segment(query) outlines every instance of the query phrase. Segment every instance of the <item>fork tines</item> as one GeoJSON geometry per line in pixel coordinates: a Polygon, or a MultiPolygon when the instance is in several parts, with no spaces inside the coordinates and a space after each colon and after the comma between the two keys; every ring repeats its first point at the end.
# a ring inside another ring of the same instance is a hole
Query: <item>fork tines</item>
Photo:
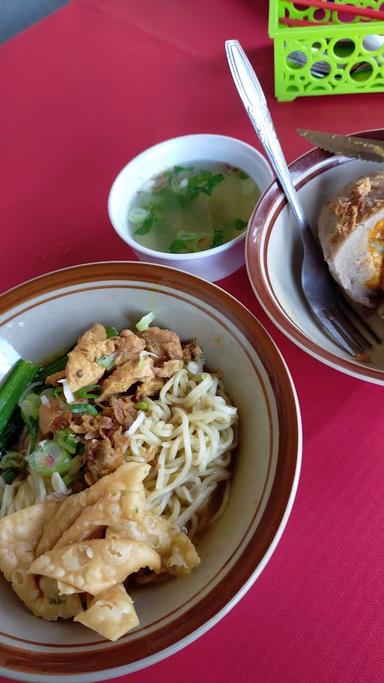
{"type": "Polygon", "coordinates": [[[381,339],[365,319],[355,309],[344,296],[341,296],[332,308],[327,311],[327,318],[344,342],[343,346],[347,352],[353,355],[363,353],[365,349],[372,348],[372,340],[376,343],[381,343],[381,339]]]}

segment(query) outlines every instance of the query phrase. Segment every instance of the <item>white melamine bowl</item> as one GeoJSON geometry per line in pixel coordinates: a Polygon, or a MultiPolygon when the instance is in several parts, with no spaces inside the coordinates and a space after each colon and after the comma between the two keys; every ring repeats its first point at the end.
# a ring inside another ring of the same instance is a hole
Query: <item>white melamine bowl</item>
{"type": "Polygon", "coordinates": [[[176,267],[212,281],[216,281],[229,275],[244,264],[245,257],[244,248],[246,230],[234,239],[220,246],[200,252],[187,254],[173,254],[150,249],[138,243],[134,238],[128,218],[129,211],[139,189],[151,178],[176,165],[188,165],[203,161],[214,161],[228,163],[245,171],[256,182],[262,194],[272,181],[273,175],[268,163],[258,151],[249,145],[237,139],[221,135],[205,134],[196,134],[166,140],[144,151],[129,162],[120,172],[113,183],[108,200],[108,211],[111,222],[118,235],[131,247],[140,260],[176,267]]]}

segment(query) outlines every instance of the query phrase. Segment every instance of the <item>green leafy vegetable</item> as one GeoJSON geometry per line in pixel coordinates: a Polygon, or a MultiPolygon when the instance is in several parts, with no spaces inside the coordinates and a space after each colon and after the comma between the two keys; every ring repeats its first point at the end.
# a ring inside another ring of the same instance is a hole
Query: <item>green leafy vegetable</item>
{"type": "Polygon", "coordinates": [[[169,245],[168,250],[171,253],[192,253],[197,252],[212,245],[210,244],[211,238],[211,233],[196,233],[180,231],[176,235],[176,239],[169,245]],[[206,243],[206,247],[204,247],[204,242],[206,243]]]}
{"type": "Polygon", "coordinates": [[[142,207],[149,213],[141,225],[135,230],[134,235],[144,235],[148,233],[151,229],[154,223],[157,218],[157,208],[155,203],[149,203],[146,207],[142,207]]]}
{"type": "MultiPolygon", "coordinates": [[[[175,174],[178,174],[182,172],[192,172],[194,168],[193,166],[185,167],[178,165],[176,165],[173,170],[174,175],[175,174]]],[[[172,170],[170,173],[171,173],[172,176],[172,170]]]]}
{"type": "Polygon", "coordinates": [[[64,370],[68,361],[68,354],[67,352],[53,361],[48,365],[41,368],[40,369],[37,375],[37,379],[43,381],[50,375],[60,372],[64,370]]]}
{"type": "Polygon", "coordinates": [[[26,457],[28,463],[30,468],[42,476],[49,476],[56,472],[57,472],[61,475],[66,473],[70,469],[72,462],[71,456],[68,451],[62,448],[53,440],[48,440],[40,443],[37,448],[26,457]]]}
{"type": "Polygon", "coordinates": [[[247,227],[247,222],[239,218],[233,220],[228,223],[228,227],[234,229],[238,230],[242,230],[247,227]]]}
{"type": "Polygon", "coordinates": [[[202,170],[201,172],[189,178],[186,190],[186,193],[190,200],[196,199],[201,192],[211,197],[214,188],[225,179],[222,173],[215,174],[207,170],[202,170]]]}
{"type": "Polygon", "coordinates": [[[98,411],[95,407],[88,403],[81,403],[79,404],[72,404],[69,406],[69,410],[74,414],[88,414],[96,416],[100,414],[99,413],[98,411]]]}
{"type": "Polygon", "coordinates": [[[110,338],[118,335],[119,334],[117,330],[114,326],[105,326],[105,330],[106,332],[107,338],[110,338]]]}
{"type": "Polygon", "coordinates": [[[5,447],[10,433],[7,426],[18,404],[20,398],[27,387],[33,381],[40,369],[38,365],[29,361],[19,360],[14,367],[0,388],[0,447],[5,447]]]}
{"type": "Polygon", "coordinates": [[[212,247],[213,248],[219,246],[221,246],[224,242],[224,231],[222,230],[214,230],[213,234],[212,247]]]}
{"type": "Polygon", "coordinates": [[[102,392],[101,386],[97,384],[91,384],[77,390],[74,395],[77,398],[91,399],[98,398],[102,392]]]}
{"type": "Polygon", "coordinates": [[[169,246],[168,251],[173,254],[188,253],[188,248],[187,243],[185,240],[179,239],[175,239],[177,240],[172,241],[170,245],[169,246]]]}

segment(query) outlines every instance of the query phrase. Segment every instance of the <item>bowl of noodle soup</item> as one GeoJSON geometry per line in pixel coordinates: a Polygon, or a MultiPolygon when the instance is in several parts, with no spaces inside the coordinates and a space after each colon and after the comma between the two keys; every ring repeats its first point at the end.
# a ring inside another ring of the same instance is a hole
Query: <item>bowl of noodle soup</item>
{"type": "MultiPolygon", "coordinates": [[[[194,543],[199,560],[190,552],[192,572],[171,572],[171,580],[148,581],[145,572],[128,587],[140,620],[137,626],[112,643],[80,623],[61,619],[50,623],[30,613],[1,576],[2,606],[0,612],[0,672],[22,680],[64,681],[69,670],[77,681],[96,681],[129,673],[159,661],[196,639],[229,611],[256,580],[270,558],[287,523],[297,487],[301,461],[301,419],[295,389],[288,370],[276,346],[262,326],[239,302],[216,286],[179,270],[138,262],[90,263],[50,273],[14,288],[0,297],[0,379],[4,378],[20,358],[38,363],[54,358],[67,349],[82,352],[81,336],[95,324],[137,332],[136,323],[151,312],[151,329],[166,330],[178,336],[184,352],[183,362],[170,352],[171,371],[158,368],[159,388],[150,393],[144,374],[123,401],[135,401],[135,411],[124,434],[128,442],[121,468],[139,471],[146,515],[160,517],[182,532],[182,543],[194,543]],[[187,340],[196,340],[204,355],[204,366],[186,351],[187,340]]],[[[1,480],[2,519],[39,503],[52,505],[53,513],[76,495],[64,474],[48,478],[32,468],[21,477],[6,485],[1,480]]],[[[86,419],[70,416],[78,441],[92,442],[92,434],[82,428],[92,429],[92,409],[99,412],[98,420],[108,416],[121,398],[112,382],[113,370],[100,379],[102,396],[79,400],[91,414],[86,419]]],[[[156,344],[144,330],[135,336],[146,341],[138,361],[139,368],[159,366],[156,344]]],[[[85,470],[85,491],[91,492],[115,473],[97,472],[91,456],[85,470]]],[[[115,355],[122,351],[130,332],[107,339],[107,335],[96,343],[115,344],[115,355]]],[[[44,388],[41,405],[57,399],[59,384],[54,397],[44,388]]],[[[71,393],[62,398],[71,405],[71,393]]],[[[15,527],[15,538],[24,531],[15,527]]],[[[97,536],[93,543],[104,543],[97,536]]]]}

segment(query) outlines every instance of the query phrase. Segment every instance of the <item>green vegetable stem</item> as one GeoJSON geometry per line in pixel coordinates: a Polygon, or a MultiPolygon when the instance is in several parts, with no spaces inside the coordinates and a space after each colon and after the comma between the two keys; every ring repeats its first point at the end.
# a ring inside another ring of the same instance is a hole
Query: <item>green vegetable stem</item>
{"type": "Polygon", "coordinates": [[[19,399],[37,375],[40,369],[38,365],[30,361],[26,361],[21,359],[16,364],[0,388],[0,447],[4,448],[6,444],[4,442],[7,438],[7,433],[6,429],[11,418],[18,404],[19,399]]]}

